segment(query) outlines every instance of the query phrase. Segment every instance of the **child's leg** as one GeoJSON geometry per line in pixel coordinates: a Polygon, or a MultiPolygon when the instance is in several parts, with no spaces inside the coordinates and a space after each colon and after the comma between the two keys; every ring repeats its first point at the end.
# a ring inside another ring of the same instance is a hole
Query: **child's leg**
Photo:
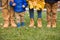
{"type": "Polygon", "coordinates": [[[15,13],[16,20],[17,26],[18,27],[20,27],[21,26],[20,21],[20,14],[19,13],[15,13]]]}
{"type": "Polygon", "coordinates": [[[20,13],[20,15],[21,19],[20,17],[21,21],[20,19],[21,22],[21,26],[25,26],[25,22],[23,21],[25,21],[24,16],[25,16],[25,12],[24,12],[20,13]]]}
{"type": "Polygon", "coordinates": [[[41,22],[42,14],[42,10],[39,10],[37,11],[38,15],[37,26],[40,27],[42,27],[42,20],[41,22]]]}
{"type": "Polygon", "coordinates": [[[52,6],[52,27],[56,27],[56,22],[57,14],[56,16],[57,12],[57,6],[58,8],[57,3],[54,3],[52,6]]]}
{"type": "Polygon", "coordinates": [[[47,14],[47,27],[51,27],[51,4],[47,3],[46,2],[47,14]]]}
{"type": "Polygon", "coordinates": [[[29,9],[30,18],[34,19],[34,9],[29,9]]]}
{"type": "Polygon", "coordinates": [[[29,9],[30,19],[30,25],[28,26],[33,27],[34,25],[34,9],[29,9]]]}
{"type": "Polygon", "coordinates": [[[38,10],[37,12],[38,14],[38,18],[41,19],[42,17],[42,10],[38,10]]]}

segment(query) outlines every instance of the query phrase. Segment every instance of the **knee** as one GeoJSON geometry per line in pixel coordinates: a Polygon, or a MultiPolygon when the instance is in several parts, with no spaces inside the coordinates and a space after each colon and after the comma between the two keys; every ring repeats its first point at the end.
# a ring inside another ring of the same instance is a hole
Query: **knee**
{"type": "Polygon", "coordinates": [[[47,10],[47,13],[50,13],[51,11],[51,9],[47,10]]]}
{"type": "Polygon", "coordinates": [[[42,11],[41,10],[36,12],[38,12],[38,18],[41,18],[42,16],[42,11]]]}
{"type": "Polygon", "coordinates": [[[57,12],[57,11],[52,9],[52,13],[54,16],[57,12]]]}
{"type": "Polygon", "coordinates": [[[25,13],[21,13],[20,16],[23,17],[25,16],[25,13]]]}

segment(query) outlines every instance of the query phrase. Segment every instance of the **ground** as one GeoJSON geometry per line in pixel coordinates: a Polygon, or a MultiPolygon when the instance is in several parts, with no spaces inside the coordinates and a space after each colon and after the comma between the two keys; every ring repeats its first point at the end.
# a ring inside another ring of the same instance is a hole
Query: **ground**
{"type": "Polygon", "coordinates": [[[42,22],[43,20],[42,24],[43,22],[43,27],[42,28],[38,28],[36,25],[37,25],[36,19],[37,21],[37,13],[35,13],[35,23],[36,28],[29,28],[28,24],[29,26],[29,22],[30,18],[29,20],[29,15],[30,14],[26,13],[25,18],[25,25],[26,23],[25,27],[16,28],[12,28],[10,25],[9,28],[3,28],[3,26],[1,26],[3,22],[2,13],[0,11],[0,40],[60,40],[60,12],[57,13],[57,17],[58,15],[57,20],[57,27],[55,28],[47,28],[46,25],[47,24],[46,19],[46,13],[44,11],[42,14],[42,22]]]}

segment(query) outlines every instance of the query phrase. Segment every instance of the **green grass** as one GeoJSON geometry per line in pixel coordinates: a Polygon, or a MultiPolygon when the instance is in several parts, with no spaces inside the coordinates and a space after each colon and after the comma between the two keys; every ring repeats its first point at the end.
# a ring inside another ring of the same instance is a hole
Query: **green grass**
{"type": "MultiPolygon", "coordinates": [[[[57,13],[58,16],[57,21],[57,27],[55,28],[47,28],[46,25],[47,24],[46,19],[46,13],[44,11],[42,14],[42,22],[43,20],[42,24],[43,22],[43,27],[39,29],[40,28],[36,28],[38,27],[34,28],[29,28],[28,24],[29,26],[29,20],[30,20],[28,15],[30,14],[26,13],[25,18],[25,23],[26,23],[25,27],[17,28],[12,28],[10,25],[9,28],[2,28],[4,27],[0,26],[0,40],[60,40],[60,12],[57,13]]],[[[2,14],[0,11],[0,24],[3,23],[2,14]]],[[[35,12],[35,26],[36,26],[37,22],[36,23],[37,18],[37,14],[35,12]]]]}

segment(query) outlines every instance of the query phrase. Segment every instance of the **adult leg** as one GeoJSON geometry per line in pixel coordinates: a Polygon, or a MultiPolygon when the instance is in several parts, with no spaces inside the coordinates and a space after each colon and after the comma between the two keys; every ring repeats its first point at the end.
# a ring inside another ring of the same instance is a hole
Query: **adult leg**
{"type": "Polygon", "coordinates": [[[10,23],[12,27],[16,27],[17,26],[14,19],[15,14],[13,8],[14,7],[10,7],[10,23]]]}
{"type": "Polygon", "coordinates": [[[9,23],[9,17],[8,6],[8,0],[2,0],[2,16],[3,14],[4,23],[3,27],[8,27],[9,23]]]}
{"type": "Polygon", "coordinates": [[[51,5],[48,3],[46,3],[47,13],[47,27],[51,27],[51,5]]]}
{"type": "Polygon", "coordinates": [[[56,27],[56,23],[57,15],[56,16],[57,12],[57,3],[54,3],[52,6],[52,27],[56,27]]]}

